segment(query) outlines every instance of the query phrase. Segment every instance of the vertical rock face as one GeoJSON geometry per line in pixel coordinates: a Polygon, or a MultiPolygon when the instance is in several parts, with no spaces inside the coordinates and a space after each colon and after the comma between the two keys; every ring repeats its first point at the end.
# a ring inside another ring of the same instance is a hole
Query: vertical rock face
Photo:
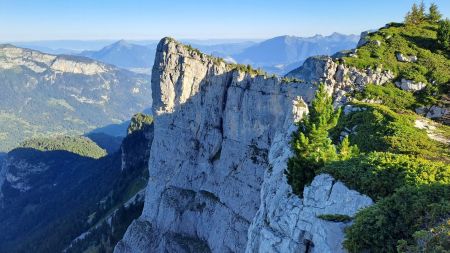
{"type": "Polygon", "coordinates": [[[130,225],[123,239],[115,248],[115,252],[245,252],[282,250],[306,251],[310,248],[301,246],[305,237],[315,244],[320,235],[319,244],[328,243],[329,248],[339,244],[343,238],[342,223],[327,229],[327,223],[323,222],[316,227],[307,224],[310,217],[314,218],[321,206],[332,205],[324,211],[337,212],[343,205],[352,204],[338,212],[352,215],[357,208],[369,204],[370,200],[336,182],[329,176],[322,176],[306,195],[309,199],[302,201],[292,193],[283,173],[289,154],[289,144],[290,134],[295,128],[294,122],[299,120],[307,110],[307,105],[314,96],[315,86],[307,83],[283,83],[277,78],[268,78],[264,76],[255,76],[239,71],[219,60],[207,56],[169,39],[163,39],[158,46],[152,76],[154,134],[149,163],[149,176],[144,209],[141,217],[130,225]],[[270,234],[270,240],[266,242],[266,235],[270,234]],[[353,202],[356,197],[364,200],[353,202]],[[338,199],[342,192],[344,200],[338,199]],[[295,220],[297,223],[284,224],[295,220]]]}

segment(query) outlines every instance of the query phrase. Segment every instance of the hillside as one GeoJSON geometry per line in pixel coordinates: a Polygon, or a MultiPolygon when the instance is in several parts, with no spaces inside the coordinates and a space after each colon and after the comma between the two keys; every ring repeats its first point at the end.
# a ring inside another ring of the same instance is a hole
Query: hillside
{"type": "Polygon", "coordinates": [[[29,139],[20,144],[20,148],[31,149],[42,151],[65,151],[76,154],[82,156],[94,158],[99,158],[106,155],[106,151],[97,145],[95,142],[88,138],[80,136],[59,136],[55,137],[38,138],[29,139]]]}
{"type": "MultiPolygon", "coordinates": [[[[389,24],[377,31],[372,33],[366,33],[355,53],[350,56],[344,57],[345,64],[349,66],[354,66],[358,68],[370,68],[374,69],[379,68],[392,71],[394,78],[392,82],[399,86],[403,86],[403,89],[410,89],[414,92],[410,102],[409,108],[414,110],[419,113],[434,118],[440,119],[450,125],[449,116],[445,117],[446,114],[450,115],[450,53],[446,50],[441,48],[437,41],[437,34],[438,26],[436,23],[424,22],[417,25],[394,24],[389,24]]],[[[371,97],[377,99],[376,95],[371,97]]]]}
{"type": "Polygon", "coordinates": [[[82,252],[86,250],[102,248],[103,252],[111,252],[116,242],[121,238],[127,227],[141,213],[143,202],[143,190],[147,181],[147,168],[150,145],[153,138],[152,124],[142,118],[150,117],[140,115],[132,119],[135,124],[132,131],[125,137],[120,150],[107,155],[94,143],[86,137],[73,137],[65,136],[54,138],[29,140],[22,147],[13,150],[8,153],[0,170],[0,229],[9,233],[0,233],[0,252],[60,252],[65,249],[69,252],[82,252]]]}
{"type": "Polygon", "coordinates": [[[448,96],[449,92],[450,62],[448,51],[436,37],[441,25],[428,14],[416,10],[407,14],[407,18],[414,13],[417,17],[415,23],[391,23],[377,31],[363,34],[357,49],[339,54],[335,58],[317,57],[310,59],[300,68],[291,72],[288,76],[318,83],[323,82],[313,102],[309,107],[310,114],[299,123],[299,127],[293,136],[291,149],[295,154],[288,160],[287,177],[294,192],[302,198],[317,177],[325,173],[374,200],[374,204],[352,215],[343,216],[340,212],[321,215],[321,219],[331,222],[354,221],[345,231],[343,246],[350,252],[443,252],[450,247],[448,239],[450,205],[450,127],[443,124],[448,124],[449,111],[448,96]],[[326,89],[331,89],[335,102],[327,94],[326,89]],[[338,110],[332,104],[344,106],[338,110]]]}
{"type": "Polygon", "coordinates": [[[135,113],[143,110],[151,106],[149,82],[149,76],[141,75],[88,59],[83,57],[50,55],[9,45],[0,45],[0,85],[2,89],[0,96],[0,151],[7,151],[15,147],[21,142],[29,138],[43,136],[56,133],[63,134],[80,134],[112,124],[116,124],[128,119],[135,113]]]}

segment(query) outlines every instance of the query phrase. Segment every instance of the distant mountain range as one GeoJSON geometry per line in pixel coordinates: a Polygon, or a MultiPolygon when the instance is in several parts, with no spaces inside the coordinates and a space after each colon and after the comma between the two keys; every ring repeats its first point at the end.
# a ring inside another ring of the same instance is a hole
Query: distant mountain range
{"type": "Polygon", "coordinates": [[[84,51],[78,55],[84,56],[107,63],[115,65],[123,68],[134,69],[149,69],[153,65],[155,52],[156,48],[156,44],[145,45],[141,45],[129,43],[124,40],[119,40],[121,41],[116,42],[97,51],[84,51]]]}
{"type": "MultiPolygon", "coordinates": [[[[79,55],[91,58],[100,61],[111,64],[137,72],[151,74],[151,67],[153,66],[156,48],[157,43],[153,43],[146,45],[137,44],[123,40],[121,40],[96,51],[84,51],[77,55],[79,55]]],[[[212,54],[221,57],[228,58],[232,55],[240,53],[246,48],[255,44],[254,42],[240,42],[238,43],[232,43],[216,44],[212,45],[208,44],[192,44],[193,47],[199,48],[208,54],[212,54]]]]}
{"type": "Polygon", "coordinates": [[[80,134],[113,124],[117,124],[129,119],[134,113],[142,111],[151,106],[150,76],[136,73],[80,56],[57,56],[17,47],[10,45],[0,45],[0,86],[2,90],[0,94],[0,152],[8,151],[19,143],[29,138],[50,134],[80,134]]]}
{"type": "MultiPolygon", "coordinates": [[[[355,47],[359,39],[359,35],[346,35],[334,33],[328,36],[318,35],[311,37],[282,36],[259,42],[242,42],[214,44],[202,44],[195,42],[189,44],[205,53],[224,58],[229,61],[259,67],[271,73],[284,74],[293,69],[299,66],[309,57],[315,55],[331,55],[339,51],[350,49],[355,47]]],[[[156,44],[142,45],[135,44],[122,40],[97,51],[86,51],[79,54],[90,58],[133,70],[146,70],[150,73],[150,69],[153,64],[156,44]]]]}
{"type": "Polygon", "coordinates": [[[281,73],[285,73],[290,70],[301,65],[308,57],[316,55],[331,55],[339,51],[354,48],[359,40],[359,36],[355,35],[346,35],[335,33],[329,36],[318,35],[311,37],[306,37],[282,36],[273,38],[256,44],[247,48],[242,52],[231,56],[236,62],[244,64],[249,64],[253,66],[260,67],[270,72],[281,73]]]}
{"type": "MultiPolygon", "coordinates": [[[[228,61],[244,64],[249,64],[263,69],[269,72],[282,75],[299,66],[306,58],[316,55],[331,55],[339,51],[350,49],[355,47],[359,39],[359,35],[347,35],[336,33],[326,36],[318,35],[310,37],[281,36],[261,41],[230,40],[226,41],[214,40],[182,40],[184,43],[189,44],[205,53],[224,58],[228,61]]],[[[90,42],[84,41],[70,41],[24,42],[16,43],[16,45],[21,45],[42,51],[47,53],[60,54],[70,54],[83,56],[137,72],[149,74],[153,64],[157,41],[129,41],[121,40],[116,42],[108,41],[94,41],[90,42]],[[83,46],[87,50],[80,51],[83,46]]]]}

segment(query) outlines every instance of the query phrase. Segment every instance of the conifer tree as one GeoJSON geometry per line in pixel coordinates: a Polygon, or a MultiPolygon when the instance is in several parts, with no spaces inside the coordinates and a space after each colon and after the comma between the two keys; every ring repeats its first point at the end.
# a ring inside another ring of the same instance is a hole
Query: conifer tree
{"type": "Polygon", "coordinates": [[[405,24],[410,25],[417,25],[424,21],[425,17],[425,6],[423,2],[421,2],[421,3],[418,7],[416,3],[413,4],[410,11],[409,11],[405,17],[405,24]]]}
{"type": "Polygon", "coordinates": [[[429,8],[429,12],[427,16],[427,19],[431,22],[435,23],[439,21],[442,17],[442,15],[439,10],[437,5],[434,3],[432,3],[429,8]]]}
{"type": "Polygon", "coordinates": [[[437,40],[441,47],[445,49],[450,50],[450,19],[440,20],[437,34],[437,40]]]}
{"type": "Polygon", "coordinates": [[[420,23],[424,21],[426,16],[425,11],[425,5],[423,1],[422,0],[419,6],[417,19],[418,23],[420,23]]]}
{"type": "Polygon", "coordinates": [[[353,145],[352,147],[350,144],[350,142],[348,136],[346,136],[342,141],[339,146],[339,159],[341,160],[345,160],[355,157],[359,154],[359,150],[357,146],[353,145]]]}
{"type": "Polygon", "coordinates": [[[332,99],[322,83],[316,93],[315,98],[312,103],[309,114],[299,124],[298,130],[294,133],[292,142],[291,143],[294,156],[288,160],[288,167],[287,171],[288,183],[292,186],[294,193],[302,196],[304,186],[310,183],[314,177],[318,169],[323,166],[325,162],[330,161],[337,160],[338,157],[336,149],[328,135],[328,130],[336,126],[340,114],[340,110],[335,110],[332,103],[332,99]]]}

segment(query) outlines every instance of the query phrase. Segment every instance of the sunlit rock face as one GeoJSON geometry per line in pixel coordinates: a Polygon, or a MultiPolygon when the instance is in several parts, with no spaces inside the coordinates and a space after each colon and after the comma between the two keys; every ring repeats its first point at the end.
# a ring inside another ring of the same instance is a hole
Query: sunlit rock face
{"type": "MultiPolygon", "coordinates": [[[[310,83],[286,83],[275,77],[257,76],[242,71],[234,70],[233,66],[195,51],[167,37],[159,43],[152,75],[153,112],[154,116],[154,135],[149,164],[150,179],[147,188],[144,210],[141,217],[132,223],[124,237],[115,248],[115,252],[245,252],[300,249],[303,238],[297,237],[301,229],[313,244],[316,232],[304,226],[298,227],[293,223],[282,230],[276,220],[301,220],[304,214],[314,218],[316,211],[314,201],[320,206],[329,204],[327,192],[333,187],[335,195],[344,194],[345,202],[353,205],[341,211],[351,215],[359,207],[369,203],[370,199],[348,189],[328,176],[323,180],[319,178],[317,187],[312,186],[307,200],[303,201],[293,194],[284,175],[286,160],[290,156],[289,145],[290,134],[295,128],[295,123],[308,111],[307,105],[313,98],[316,86],[310,83]],[[285,247],[266,247],[264,237],[267,230],[272,231],[270,242],[287,242],[285,247]],[[297,204],[297,209],[286,209],[282,212],[276,208],[288,207],[289,203],[297,204]],[[305,211],[298,210],[303,202],[305,211]]],[[[343,224],[329,227],[325,221],[318,228],[328,229],[317,243],[328,243],[331,247],[340,243],[343,237],[343,224]],[[338,233],[332,236],[326,233],[338,233]]],[[[331,201],[340,201],[333,194],[331,201]]]]}

